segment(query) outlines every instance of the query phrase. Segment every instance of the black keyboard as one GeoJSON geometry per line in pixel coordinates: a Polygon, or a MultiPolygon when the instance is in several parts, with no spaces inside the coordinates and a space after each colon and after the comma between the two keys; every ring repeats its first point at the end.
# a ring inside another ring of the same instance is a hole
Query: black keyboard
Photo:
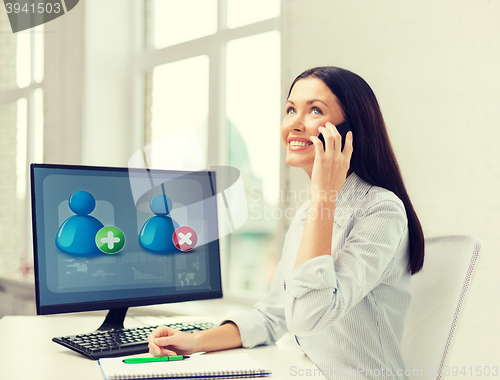
{"type": "MultiPolygon", "coordinates": [[[[93,360],[109,357],[130,355],[134,354],[145,353],[149,351],[147,337],[157,326],[147,326],[129,329],[96,331],[92,333],[52,338],[53,341],[79,353],[88,357],[93,360]]],[[[217,326],[208,322],[199,322],[195,323],[181,323],[167,324],[166,326],[185,332],[193,332],[200,331],[215,327],[217,326]]]]}

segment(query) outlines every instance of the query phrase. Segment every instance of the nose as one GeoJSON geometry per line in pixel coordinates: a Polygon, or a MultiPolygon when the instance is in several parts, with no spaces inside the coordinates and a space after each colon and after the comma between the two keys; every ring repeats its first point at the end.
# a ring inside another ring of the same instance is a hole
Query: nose
{"type": "Polygon", "coordinates": [[[305,126],[303,122],[302,118],[298,117],[294,117],[292,121],[291,119],[289,126],[289,130],[292,131],[301,132],[305,130],[305,126]]]}

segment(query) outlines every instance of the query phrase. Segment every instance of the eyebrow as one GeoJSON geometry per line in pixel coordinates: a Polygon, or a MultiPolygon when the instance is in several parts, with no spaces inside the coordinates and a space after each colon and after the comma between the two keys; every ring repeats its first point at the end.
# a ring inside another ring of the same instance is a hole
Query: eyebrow
{"type": "MultiPolygon", "coordinates": [[[[319,99],[311,99],[313,100],[309,100],[305,103],[308,105],[310,105],[317,101],[321,102],[322,103],[328,108],[330,107],[323,101],[319,99]]],[[[291,100],[288,99],[287,102],[292,103],[290,104],[295,105],[295,103],[291,100]]]]}

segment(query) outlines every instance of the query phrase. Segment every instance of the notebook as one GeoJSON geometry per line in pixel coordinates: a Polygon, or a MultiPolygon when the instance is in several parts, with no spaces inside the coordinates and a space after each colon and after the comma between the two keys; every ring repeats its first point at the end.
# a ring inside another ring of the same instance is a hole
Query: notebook
{"type": "Polygon", "coordinates": [[[159,362],[136,364],[125,364],[122,357],[99,359],[98,363],[105,380],[116,380],[127,379],[131,380],[140,379],[230,379],[258,377],[262,377],[271,375],[271,370],[263,368],[246,354],[228,354],[224,355],[195,355],[187,359],[181,361],[159,362]]]}

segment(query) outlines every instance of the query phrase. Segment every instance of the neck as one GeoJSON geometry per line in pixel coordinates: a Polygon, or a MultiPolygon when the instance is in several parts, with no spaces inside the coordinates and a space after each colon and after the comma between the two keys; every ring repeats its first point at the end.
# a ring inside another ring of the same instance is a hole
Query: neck
{"type": "MultiPolygon", "coordinates": [[[[311,180],[312,172],[312,167],[310,168],[304,168],[305,171],[309,177],[310,181],[311,180]]],[[[352,169],[349,169],[346,175],[346,178],[350,176],[349,175],[353,172],[352,169]]]]}

